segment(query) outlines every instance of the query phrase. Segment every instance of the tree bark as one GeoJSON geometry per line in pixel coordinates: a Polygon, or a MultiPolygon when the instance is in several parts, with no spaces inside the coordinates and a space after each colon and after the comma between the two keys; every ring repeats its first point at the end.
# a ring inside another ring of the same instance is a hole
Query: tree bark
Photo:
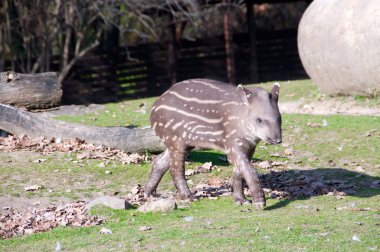
{"type": "Polygon", "coordinates": [[[0,103],[7,104],[18,107],[22,107],[31,110],[36,110],[47,109],[59,106],[61,102],[62,92],[61,86],[58,81],[56,73],[51,72],[35,74],[22,74],[11,72],[2,72],[0,75],[0,103]]]}
{"type": "Polygon", "coordinates": [[[250,47],[249,64],[249,79],[251,83],[257,83],[258,81],[258,73],[257,58],[256,37],[256,28],[255,24],[254,7],[254,0],[246,0],[247,16],[248,31],[250,47]]]}
{"type": "Polygon", "coordinates": [[[11,106],[0,104],[0,129],[15,135],[19,135],[24,134],[32,138],[46,137],[49,138],[72,139],[77,138],[96,145],[102,145],[123,150],[127,152],[143,152],[147,151],[154,152],[158,152],[164,150],[164,146],[151,128],[139,129],[141,128],[132,129],[121,127],[98,127],[69,123],[48,118],[31,112],[23,111],[11,106]]]}
{"type": "Polygon", "coordinates": [[[176,83],[178,80],[178,62],[177,53],[178,55],[177,49],[176,30],[176,26],[173,15],[169,13],[169,23],[170,21],[168,28],[168,74],[172,85],[176,83]]]}
{"type": "Polygon", "coordinates": [[[232,22],[231,18],[230,9],[231,0],[223,0],[224,8],[224,19],[223,17],[224,31],[225,48],[226,58],[226,64],[227,76],[228,80],[231,84],[235,83],[235,65],[234,60],[233,41],[232,22]]]}

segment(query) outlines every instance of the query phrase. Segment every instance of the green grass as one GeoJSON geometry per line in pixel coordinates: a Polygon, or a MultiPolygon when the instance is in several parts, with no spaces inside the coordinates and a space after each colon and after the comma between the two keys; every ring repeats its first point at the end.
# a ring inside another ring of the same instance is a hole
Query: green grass
{"type": "MultiPolygon", "coordinates": [[[[0,242],[0,250],[5,251],[52,251],[58,241],[65,251],[102,251],[115,250],[119,251],[142,250],[183,251],[212,251],[216,250],[225,251],[243,250],[264,251],[365,251],[379,248],[380,242],[378,228],[378,208],[378,196],[374,198],[356,197],[348,197],[338,201],[332,197],[317,197],[306,200],[298,200],[290,202],[284,207],[272,210],[247,212],[242,210],[252,209],[248,206],[235,206],[229,197],[214,201],[204,200],[193,203],[189,209],[179,210],[166,214],[139,214],[135,210],[123,211],[110,210],[103,208],[97,208],[93,213],[105,216],[109,219],[107,224],[90,228],[59,228],[47,233],[32,235],[0,242]],[[102,226],[111,229],[114,234],[108,235],[98,234],[102,226]],[[149,226],[153,229],[149,231],[138,231],[139,226],[149,226]],[[193,216],[193,221],[189,222],[184,221],[184,216],[193,216]],[[374,210],[368,211],[353,211],[357,208],[369,208],[374,210]],[[351,239],[355,235],[362,241],[356,242],[351,239]],[[342,210],[336,210],[339,206],[349,208],[342,210]]],[[[269,207],[278,204],[278,200],[268,200],[269,207]]]]}
{"type": "MultiPolygon", "coordinates": [[[[286,174],[315,174],[329,178],[347,180],[358,188],[355,194],[339,200],[330,196],[318,196],[288,200],[268,199],[268,205],[265,211],[256,211],[250,206],[238,206],[233,204],[231,196],[214,200],[204,199],[194,203],[187,209],[181,209],[165,214],[140,214],[135,210],[119,211],[96,207],[91,213],[107,217],[107,223],[96,227],[84,228],[60,227],[46,233],[35,234],[6,240],[0,240],[0,251],[53,251],[57,242],[61,242],[63,251],[140,251],[150,250],[173,251],[237,251],[380,251],[380,188],[368,188],[369,183],[375,180],[380,180],[380,117],[331,115],[333,116],[283,114],[283,145],[268,145],[260,143],[254,156],[255,160],[286,160],[289,164],[280,171],[286,174]],[[324,119],[329,124],[325,127],[309,127],[309,123],[322,123],[324,119]],[[114,232],[110,235],[98,234],[102,227],[107,227],[114,232]],[[284,150],[290,148],[295,151],[293,156],[284,156],[284,150]],[[139,231],[139,226],[152,226],[152,231],[139,231]],[[193,216],[193,222],[185,222],[184,216],[193,216]],[[351,240],[354,235],[360,238],[360,242],[351,240]],[[280,157],[273,157],[273,153],[281,153],[280,157]],[[370,211],[357,211],[368,207],[370,211]],[[330,167],[331,162],[335,163],[334,167],[330,167]],[[358,171],[357,166],[365,170],[358,171]]],[[[16,151],[11,153],[0,152],[0,196],[11,195],[15,197],[35,199],[46,197],[53,201],[66,197],[73,200],[93,196],[97,193],[109,194],[117,191],[121,197],[127,195],[132,187],[146,182],[150,169],[150,162],[137,165],[124,165],[113,161],[104,168],[98,166],[101,160],[76,160],[76,154],[56,153],[47,157],[37,153],[16,151]],[[29,193],[24,192],[23,187],[32,184],[44,185],[44,190],[29,193]],[[40,158],[48,158],[45,162],[37,164],[32,161],[40,158]],[[111,170],[112,174],[106,175],[104,170],[111,170]],[[72,190],[69,194],[67,188],[72,190]]],[[[105,110],[93,114],[78,116],[61,116],[56,119],[98,126],[148,125],[148,114],[154,98],[105,104],[105,110]],[[135,112],[144,101],[146,105],[147,114],[135,112]]],[[[211,161],[219,167],[208,174],[198,174],[190,177],[194,185],[216,177],[226,179],[232,176],[232,167],[220,159],[224,154],[214,151],[195,151],[189,154],[187,168],[193,168],[205,162],[211,161]]],[[[282,83],[281,99],[292,100],[303,98],[312,100],[321,99],[319,92],[309,80],[282,83]]],[[[158,191],[167,190],[174,191],[173,183],[167,173],[159,187],[158,191]]],[[[267,90],[273,84],[262,84],[267,90]]],[[[372,102],[365,97],[361,102],[365,103],[372,102]]],[[[266,173],[267,169],[259,172],[266,173]]]]}
{"type": "MultiPolygon", "coordinates": [[[[310,81],[312,80],[300,80],[296,81],[293,81],[279,82],[281,86],[280,91],[280,100],[283,101],[288,101],[297,100],[301,98],[304,99],[318,99],[322,97],[323,96],[319,91],[319,90],[316,85],[315,85],[310,81]]],[[[258,86],[262,87],[267,90],[270,91],[273,85],[273,81],[268,83],[260,84],[254,86],[258,86]]]]}
{"type": "Polygon", "coordinates": [[[84,115],[72,116],[58,116],[54,119],[70,122],[102,127],[121,126],[140,127],[149,125],[148,117],[153,103],[157,98],[149,98],[147,99],[142,99],[126,101],[118,103],[110,103],[105,105],[105,109],[101,111],[84,115]],[[135,112],[144,102],[146,109],[146,113],[135,112]]]}

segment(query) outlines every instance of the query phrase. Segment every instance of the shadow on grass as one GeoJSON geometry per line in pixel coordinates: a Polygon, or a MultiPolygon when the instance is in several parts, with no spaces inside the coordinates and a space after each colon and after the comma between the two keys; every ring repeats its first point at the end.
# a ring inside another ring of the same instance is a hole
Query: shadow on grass
{"type": "Polygon", "coordinates": [[[372,197],[380,194],[380,187],[379,183],[380,177],[372,176],[365,174],[340,168],[315,168],[317,169],[303,170],[292,170],[266,173],[261,176],[262,187],[271,189],[270,195],[274,198],[280,198],[280,201],[273,205],[266,208],[266,210],[273,210],[279,208],[284,207],[291,202],[297,200],[305,200],[315,196],[326,195],[334,196],[338,198],[347,195],[358,197],[372,197]]]}
{"type": "MultiPolygon", "coordinates": [[[[189,160],[202,163],[209,162],[211,161],[213,165],[222,166],[229,166],[229,163],[225,154],[221,153],[202,151],[190,151],[188,156],[188,160],[189,160]]],[[[262,159],[253,158],[253,161],[258,162],[263,161],[262,159]]]]}
{"type": "MultiPolygon", "coordinates": [[[[354,171],[347,170],[343,168],[314,168],[316,169],[298,170],[271,171],[265,174],[260,175],[261,182],[264,188],[270,189],[269,196],[273,198],[277,198],[280,200],[275,204],[266,208],[266,210],[273,210],[279,208],[284,207],[293,201],[300,200],[305,200],[315,196],[328,195],[339,197],[347,195],[358,197],[372,197],[380,194],[380,177],[372,176],[354,171]]],[[[202,151],[190,151],[188,158],[191,161],[203,163],[211,161],[214,165],[227,167],[229,164],[226,159],[226,155],[222,153],[202,151]]],[[[215,196],[220,196],[222,191],[228,187],[232,190],[232,184],[225,184],[219,188],[215,187],[210,189],[215,196]]],[[[255,162],[262,160],[254,159],[255,162]]],[[[232,176],[232,168],[231,170],[231,178],[232,176]]]]}

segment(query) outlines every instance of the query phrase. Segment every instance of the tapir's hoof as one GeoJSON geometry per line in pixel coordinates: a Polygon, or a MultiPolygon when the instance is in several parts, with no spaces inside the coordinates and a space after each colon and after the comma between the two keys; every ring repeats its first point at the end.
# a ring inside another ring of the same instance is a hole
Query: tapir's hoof
{"type": "Polygon", "coordinates": [[[251,204],[251,201],[248,200],[244,198],[245,199],[239,199],[241,198],[237,199],[235,199],[234,198],[235,204],[242,205],[246,205],[251,204]]]}
{"type": "Polygon", "coordinates": [[[191,194],[179,194],[178,197],[179,195],[179,199],[184,200],[191,202],[195,201],[194,200],[194,196],[191,194]]]}
{"type": "Polygon", "coordinates": [[[265,205],[266,207],[266,202],[265,201],[263,202],[255,202],[251,203],[257,208],[255,209],[264,209],[265,205]]]}

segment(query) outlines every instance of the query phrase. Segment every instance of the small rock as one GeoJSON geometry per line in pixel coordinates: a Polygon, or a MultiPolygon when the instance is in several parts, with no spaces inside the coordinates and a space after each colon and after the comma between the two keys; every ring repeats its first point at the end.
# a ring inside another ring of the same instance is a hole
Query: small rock
{"type": "Polygon", "coordinates": [[[284,150],[284,154],[288,156],[292,156],[294,154],[294,150],[292,148],[288,148],[284,150]]]}
{"type": "Polygon", "coordinates": [[[312,157],[308,158],[308,161],[312,162],[318,160],[318,157],[312,157]]]}
{"type": "Polygon", "coordinates": [[[28,186],[23,189],[26,191],[34,191],[42,189],[42,186],[38,185],[30,185],[32,186],[28,186]]]}
{"type": "Polygon", "coordinates": [[[193,220],[193,216],[186,216],[185,218],[184,216],[184,220],[187,222],[192,222],[193,220]]]}
{"type": "Polygon", "coordinates": [[[195,170],[191,169],[189,169],[185,171],[185,176],[191,176],[196,173],[195,170]]]}
{"type": "Polygon", "coordinates": [[[168,198],[164,198],[156,199],[152,198],[147,201],[141,206],[138,209],[139,212],[147,213],[148,212],[168,212],[172,211],[176,209],[176,203],[174,199],[168,198]]]}
{"type": "Polygon", "coordinates": [[[139,229],[139,231],[147,231],[153,229],[149,226],[140,226],[139,229]]]}
{"type": "Polygon", "coordinates": [[[259,167],[264,169],[268,169],[272,167],[271,163],[268,161],[263,161],[261,162],[260,162],[256,165],[259,167]]]}
{"type": "Polygon", "coordinates": [[[371,182],[370,187],[375,188],[379,187],[380,183],[380,180],[376,180],[371,182]]]}
{"type": "Polygon", "coordinates": [[[132,194],[136,194],[135,195],[139,193],[140,189],[140,185],[138,185],[134,187],[131,189],[132,194]]]}
{"type": "Polygon", "coordinates": [[[100,232],[98,233],[103,234],[112,234],[112,231],[111,230],[104,227],[100,230],[100,232]]]}
{"type": "Polygon", "coordinates": [[[96,205],[101,204],[107,207],[114,209],[127,209],[131,208],[131,205],[125,200],[115,197],[108,196],[104,196],[95,199],[87,204],[85,207],[85,208],[87,211],[91,209],[92,207],[96,205]]]}
{"type": "Polygon", "coordinates": [[[81,153],[77,155],[77,159],[81,159],[79,160],[89,158],[91,157],[91,154],[87,152],[83,152],[85,153],[81,153]]]}
{"type": "Polygon", "coordinates": [[[55,251],[61,251],[62,249],[61,243],[59,242],[56,243],[55,251]]]}
{"type": "Polygon", "coordinates": [[[328,125],[328,123],[326,119],[323,119],[322,121],[322,125],[323,127],[327,127],[328,125]]]}
{"type": "Polygon", "coordinates": [[[32,161],[35,163],[42,163],[46,161],[46,159],[38,159],[36,160],[32,161]]]}
{"type": "Polygon", "coordinates": [[[103,162],[99,164],[98,163],[97,167],[104,168],[106,166],[104,162],[103,162]]]}
{"type": "Polygon", "coordinates": [[[355,169],[356,171],[361,172],[365,172],[364,168],[361,166],[357,166],[355,169]]]}
{"type": "Polygon", "coordinates": [[[180,200],[176,202],[177,208],[178,209],[185,209],[190,207],[190,202],[187,200],[180,200]]]}
{"type": "Polygon", "coordinates": [[[281,155],[281,154],[277,152],[275,153],[271,153],[270,156],[273,157],[280,157],[281,155]]]}
{"type": "Polygon", "coordinates": [[[71,193],[73,191],[71,189],[67,189],[66,192],[67,193],[71,193]]]}
{"type": "Polygon", "coordinates": [[[269,193],[273,191],[269,188],[263,188],[264,193],[269,193]]]}
{"type": "Polygon", "coordinates": [[[113,173],[112,172],[108,170],[107,171],[106,169],[105,174],[109,175],[113,173]]]}
{"type": "Polygon", "coordinates": [[[330,167],[335,167],[336,166],[336,162],[332,160],[330,160],[329,159],[328,164],[330,167]]]}
{"type": "Polygon", "coordinates": [[[317,128],[323,126],[319,123],[309,123],[306,125],[313,128],[317,128]]]}
{"type": "Polygon", "coordinates": [[[202,165],[197,167],[196,170],[196,172],[201,173],[208,173],[212,171],[214,168],[215,170],[215,166],[211,163],[213,162],[207,162],[203,164],[202,165]]]}
{"type": "Polygon", "coordinates": [[[208,184],[197,184],[196,187],[197,190],[204,190],[202,189],[207,188],[211,186],[208,184]]]}
{"type": "Polygon", "coordinates": [[[284,143],[281,145],[285,148],[287,148],[291,145],[288,143],[284,143]]]}
{"type": "Polygon", "coordinates": [[[359,237],[357,235],[353,235],[352,238],[352,240],[356,242],[360,242],[361,241],[359,237]]]}
{"type": "Polygon", "coordinates": [[[307,209],[310,207],[307,205],[298,205],[294,208],[299,209],[307,209]]]}

